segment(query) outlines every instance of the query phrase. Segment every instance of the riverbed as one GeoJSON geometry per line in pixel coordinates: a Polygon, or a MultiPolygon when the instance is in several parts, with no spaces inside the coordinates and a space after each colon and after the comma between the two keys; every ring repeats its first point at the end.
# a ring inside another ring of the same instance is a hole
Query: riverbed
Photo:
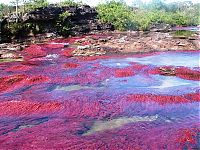
{"type": "Polygon", "coordinates": [[[145,54],[130,54],[122,55],[118,54],[86,57],[72,57],[72,48],[63,47],[63,39],[61,43],[48,43],[36,45],[31,45],[20,53],[24,59],[20,61],[0,62],[0,149],[43,149],[92,150],[96,149],[103,150],[116,150],[120,149],[127,150],[148,150],[161,150],[198,149],[200,145],[199,112],[199,80],[200,76],[199,61],[199,51],[191,50],[169,52],[156,52],[145,54]]]}

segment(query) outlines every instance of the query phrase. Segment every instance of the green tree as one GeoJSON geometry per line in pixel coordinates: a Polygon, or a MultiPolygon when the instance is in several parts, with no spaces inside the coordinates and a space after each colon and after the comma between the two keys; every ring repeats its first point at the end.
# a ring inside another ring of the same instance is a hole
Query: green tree
{"type": "Polygon", "coordinates": [[[48,6],[49,4],[47,0],[29,0],[27,3],[28,10],[35,10],[35,9],[48,6]]]}
{"type": "Polygon", "coordinates": [[[63,6],[78,6],[84,3],[80,2],[76,2],[73,0],[63,0],[65,1],[61,1],[60,5],[63,6]]]}
{"type": "Polygon", "coordinates": [[[134,13],[133,12],[124,2],[120,1],[116,1],[112,0],[114,1],[107,2],[103,4],[99,4],[97,7],[98,14],[98,18],[99,18],[101,22],[108,23],[112,23],[115,27],[116,29],[121,30],[128,30],[135,29],[136,27],[136,25],[133,20],[134,13]]]}

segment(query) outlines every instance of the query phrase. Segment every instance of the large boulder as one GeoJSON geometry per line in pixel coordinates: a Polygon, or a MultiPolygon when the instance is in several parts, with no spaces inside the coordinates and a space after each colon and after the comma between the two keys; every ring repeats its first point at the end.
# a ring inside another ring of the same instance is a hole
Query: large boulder
{"type": "MultiPolygon", "coordinates": [[[[67,16],[64,18],[62,26],[64,26],[68,24],[72,25],[71,26],[70,32],[76,34],[74,35],[80,34],[87,33],[91,31],[98,30],[114,30],[114,26],[110,24],[103,24],[98,22],[97,16],[98,14],[95,8],[90,7],[89,5],[83,5],[81,6],[65,6],[63,7],[51,6],[40,8],[34,11],[32,11],[28,13],[23,16],[23,21],[24,23],[35,22],[35,23],[42,22],[51,26],[53,25],[52,23],[53,21],[57,21],[59,19],[59,15],[64,13],[67,12],[71,15],[67,16]]],[[[55,29],[54,27],[51,28],[55,29]]]]}
{"type": "Polygon", "coordinates": [[[52,33],[59,34],[65,36],[66,36],[70,34],[75,35],[79,35],[87,33],[93,31],[98,30],[96,31],[103,30],[114,30],[114,26],[110,24],[103,24],[98,22],[97,16],[98,14],[95,8],[90,7],[89,5],[75,6],[64,6],[62,7],[54,5],[49,5],[49,6],[36,9],[27,13],[23,16],[19,17],[14,14],[12,14],[7,17],[6,18],[6,22],[11,24],[10,25],[3,29],[4,33],[4,35],[1,31],[0,36],[5,35],[4,38],[5,40],[5,37],[11,39],[29,36],[34,36],[37,34],[52,33]],[[17,33],[24,33],[21,35],[17,36],[16,37],[17,33]],[[63,13],[62,17],[59,16],[63,13]],[[8,33],[12,33],[9,36],[8,33]],[[66,17],[65,15],[66,12],[66,17]]]}
{"type": "Polygon", "coordinates": [[[25,14],[22,18],[23,22],[30,22],[28,23],[32,22],[43,21],[48,21],[56,19],[63,11],[61,7],[47,6],[49,7],[45,7],[39,8],[35,10],[29,12],[25,14]]]}
{"type": "Polygon", "coordinates": [[[95,19],[97,15],[97,13],[95,9],[87,5],[83,5],[79,7],[75,6],[67,6],[63,7],[51,6],[50,4],[50,6],[39,8],[33,11],[31,11],[27,13],[22,17],[24,23],[25,22],[31,22],[44,21],[48,21],[58,19],[59,15],[65,12],[67,12],[71,14],[70,18],[72,19],[70,20],[78,21],[84,19],[95,19]]]}

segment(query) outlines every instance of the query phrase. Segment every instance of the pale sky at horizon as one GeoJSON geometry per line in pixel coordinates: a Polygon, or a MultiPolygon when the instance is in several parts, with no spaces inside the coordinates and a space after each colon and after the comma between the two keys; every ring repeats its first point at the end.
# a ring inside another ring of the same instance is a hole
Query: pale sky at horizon
{"type": "MultiPolygon", "coordinates": [[[[108,0],[91,0],[93,1],[89,0],[82,0],[82,2],[86,3],[92,6],[94,6],[98,4],[98,3],[102,3],[108,0]]],[[[188,1],[192,1],[193,3],[197,3],[200,1],[198,0],[164,0],[168,3],[169,2],[176,2],[180,1],[178,2],[188,1]]],[[[0,3],[3,3],[8,4],[12,1],[14,0],[0,0],[0,3]]],[[[54,3],[59,2],[64,0],[47,0],[51,3],[54,3]]],[[[129,5],[131,5],[133,2],[133,0],[123,0],[129,5]]],[[[141,0],[144,2],[148,2],[152,0],[150,0],[141,0]]],[[[78,1],[80,0],[76,0],[74,1],[78,1]]]]}

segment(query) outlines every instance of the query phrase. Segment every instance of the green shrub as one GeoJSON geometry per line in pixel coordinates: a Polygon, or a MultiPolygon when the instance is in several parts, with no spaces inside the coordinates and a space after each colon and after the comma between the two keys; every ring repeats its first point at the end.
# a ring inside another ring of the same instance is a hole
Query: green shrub
{"type": "Polygon", "coordinates": [[[149,30],[152,24],[157,23],[165,23],[173,26],[180,25],[187,26],[196,25],[200,24],[200,17],[199,19],[200,14],[199,9],[200,5],[198,4],[190,4],[192,5],[188,7],[184,7],[188,5],[176,3],[172,5],[173,4],[167,4],[165,3],[161,0],[153,0],[151,3],[145,4],[139,8],[133,11],[133,10],[124,3],[120,1],[113,1],[107,2],[103,4],[99,4],[97,7],[97,10],[99,14],[99,18],[101,22],[112,23],[115,27],[116,29],[121,30],[129,30],[136,29],[145,30],[149,30]]]}
{"type": "Polygon", "coordinates": [[[65,0],[61,2],[60,5],[61,6],[79,6],[83,4],[82,2],[76,2],[73,0],[65,0]]]}
{"type": "Polygon", "coordinates": [[[59,15],[59,17],[56,22],[56,26],[59,33],[62,35],[66,36],[70,34],[70,29],[73,27],[68,18],[72,15],[70,13],[66,11],[66,12],[63,13],[59,15]]]}
{"type": "Polygon", "coordinates": [[[108,23],[112,23],[115,27],[116,29],[121,30],[125,30],[136,29],[137,27],[133,19],[134,14],[130,8],[124,3],[119,1],[111,1],[103,4],[99,4],[97,7],[98,17],[99,18],[101,22],[108,23]]]}
{"type": "Polygon", "coordinates": [[[12,36],[12,38],[15,38],[24,37],[29,34],[30,30],[28,26],[26,24],[20,23],[12,23],[6,26],[6,30],[9,32],[10,36],[12,36]]]}
{"type": "Polygon", "coordinates": [[[27,5],[27,9],[30,10],[34,10],[38,8],[45,7],[47,7],[49,4],[47,0],[31,0],[25,5],[27,5]]]}
{"type": "Polygon", "coordinates": [[[72,15],[70,13],[66,11],[66,12],[63,13],[59,15],[59,19],[57,19],[63,21],[70,16],[72,15]]]}

